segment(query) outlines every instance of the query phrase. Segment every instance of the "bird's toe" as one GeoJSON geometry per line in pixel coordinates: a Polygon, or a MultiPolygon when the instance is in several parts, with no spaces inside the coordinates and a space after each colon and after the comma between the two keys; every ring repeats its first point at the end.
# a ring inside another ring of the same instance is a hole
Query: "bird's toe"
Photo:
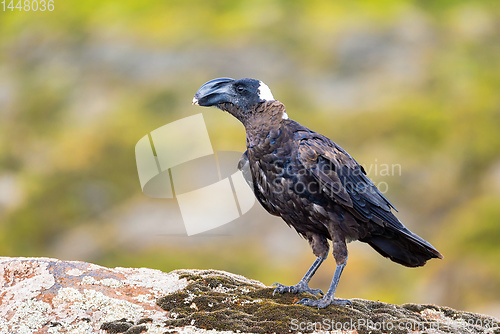
{"type": "Polygon", "coordinates": [[[327,307],[330,305],[335,305],[344,306],[348,305],[352,306],[352,302],[346,299],[327,299],[323,298],[316,300],[306,298],[303,299],[296,303],[299,304],[312,307],[317,307],[318,309],[322,309],[327,307]]]}
{"type": "Polygon", "coordinates": [[[299,304],[307,306],[320,308],[324,308],[330,304],[322,305],[325,304],[320,302],[324,299],[315,300],[307,298],[303,298],[303,299],[297,302],[296,304],[299,304]]]}
{"type": "Polygon", "coordinates": [[[283,294],[283,293],[287,292],[291,292],[290,286],[288,286],[278,283],[274,283],[270,286],[276,286],[276,287],[273,292],[273,296],[277,293],[283,294]]]}
{"type": "Polygon", "coordinates": [[[295,293],[302,293],[304,292],[309,293],[313,295],[324,295],[323,291],[320,289],[313,289],[309,288],[306,284],[300,285],[302,284],[298,284],[294,286],[291,286],[290,288],[290,292],[295,293]]]}
{"type": "Polygon", "coordinates": [[[275,291],[274,289],[273,294],[274,296],[276,292],[281,294],[286,292],[291,293],[297,294],[305,292],[309,293],[313,295],[324,295],[324,294],[321,289],[312,289],[308,287],[307,283],[301,281],[297,284],[292,286],[288,286],[278,283],[273,283],[272,286],[276,286],[275,291]]]}

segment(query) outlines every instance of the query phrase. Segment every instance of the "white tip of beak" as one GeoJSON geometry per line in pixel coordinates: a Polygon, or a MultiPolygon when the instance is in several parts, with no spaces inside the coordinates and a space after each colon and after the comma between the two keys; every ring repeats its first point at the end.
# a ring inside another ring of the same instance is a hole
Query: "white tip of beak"
{"type": "Polygon", "coordinates": [[[198,100],[195,96],[194,98],[193,96],[192,105],[199,105],[198,100]]]}

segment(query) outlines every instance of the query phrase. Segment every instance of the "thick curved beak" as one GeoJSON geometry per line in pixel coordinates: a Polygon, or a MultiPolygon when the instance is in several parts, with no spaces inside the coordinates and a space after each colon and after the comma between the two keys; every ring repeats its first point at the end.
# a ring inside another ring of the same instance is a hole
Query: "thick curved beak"
{"type": "Polygon", "coordinates": [[[192,103],[193,105],[206,106],[213,106],[217,105],[221,103],[225,103],[230,102],[231,98],[231,83],[235,80],[231,78],[218,78],[209,81],[202,85],[198,90],[194,96],[192,103]]]}

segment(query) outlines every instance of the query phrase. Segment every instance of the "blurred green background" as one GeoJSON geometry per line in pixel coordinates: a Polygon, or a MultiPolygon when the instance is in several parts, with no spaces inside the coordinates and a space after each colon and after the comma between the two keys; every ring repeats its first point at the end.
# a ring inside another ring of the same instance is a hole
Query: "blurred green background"
{"type": "MultiPolygon", "coordinates": [[[[498,1],[400,1],[304,1],[226,1],[55,1],[54,12],[0,12],[0,256],[44,256],[87,261],[109,266],[141,266],[168,271],[179,268],[213,268],[227,270],[269,283],[296,284],[314,259],[308,245],[279,219],[271,217],[256,205],[249,214],[211,234],[186,237],[175,200],[150,199],[141,193],[133,149],[138,140],[152,130],[180,118],[203,112],[215,151],[245,151],[245,129],[230,115],[190,105],[193,94],[206,81],[219,76],[260,78],[270,86],[275,97],[286,104],[290,117],[336,141],[364,166],[373,166],[369,177],[388,186],[386,195],[399,210],[398,217],[413,231],[428,240],[446,257],[413,270],[388,261],[361,243],[350,244],[350,258],[337,292],[338,297],[371,299],[395,303],[433,303],[500,316],[500,5],[498,1]],[[400,165],[402,173],[388,176],[379,169],[386,165],[400,165]]],[[[327,289],[335,267],[331,256],[314,278],[311,287],[327,289]]]]}

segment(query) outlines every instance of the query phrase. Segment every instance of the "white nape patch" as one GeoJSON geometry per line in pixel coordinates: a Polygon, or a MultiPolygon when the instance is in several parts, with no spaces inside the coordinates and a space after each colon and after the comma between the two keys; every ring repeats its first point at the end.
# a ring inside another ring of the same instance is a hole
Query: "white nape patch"
{"type": "Polygon", "coordinates": [[[289,118],[286,112],[284,112],[282,116],[282,119],[286,119],[284,120],[288,119],[289,119],[289,118]]]}
{"type": "Polygon", "coordinates": [[[261,81],[259,81],[260,83],[258,91],[259,98],[262,100],[269,101],[275,100],[274,99],[273,95],[270,89],[266,84],[261,81]]]}

